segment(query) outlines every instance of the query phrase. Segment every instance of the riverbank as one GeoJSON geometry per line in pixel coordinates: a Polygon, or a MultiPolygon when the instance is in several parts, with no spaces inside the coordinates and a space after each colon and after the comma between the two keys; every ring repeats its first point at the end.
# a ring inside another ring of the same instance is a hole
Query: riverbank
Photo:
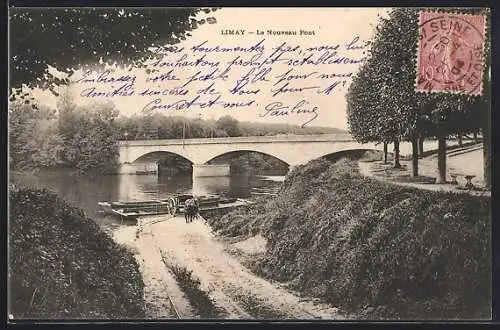
{"type": "Polygon", "coordinates": [[[143,229],[136,232],[134,227],[122,228],[115,233],[115,239],[135,251],[137,260],[141,261],[143,271],[153,267],[156,271],[144,271],[143,275],[146,286],[146,300],[164,308],[163,314],[167,315],[171,309],[167,301],[171,298],[182,319],[210,318],[237,319],[343,319],[344,317],[337,308],[308,299],[303,298],[277,283],[260,278],[243,266],[234,255],[228,252],[229,244],[216,236],[209,225],[202,220],[196,220],[192,223],[186,224],[183,217],[170,218],[166,217],[145,217],[141,219],[143,229]],[[187,273],[197,285],[197,289],[183,292],[181,283],[175,281],[171,269],[180,269],[187,273]],[[205,293],[209,298],[213,307],[209,315],[200,313],[196,307],[196,299],[200,299],[199,292],[194,298],[192,291],[197,290],[205,293]],[[212,314],[215,309],[217,315],[212,314]]]}
{"type": "Polygon", "coordinates": [[[13,314],[13,319],[138,319],[144,318],[143,283],[139,269],[131,253],[116,243],[98,227],[94,221],[86,217],[81,209],[74,207],[49,191],[18,186],[12,183],[9,192],[9,314],[13,314]]]}
{"type": "Polygon", "coordinates": [[[115,241],[132,251],[139,266],[144,284],[144,297],[146,309],[145,317],[149,319],[176,319],[178,315],[188,318],[195,318],[196,316],[187,298],[180,289],[173,275],[165,266],[161,261],[162,259],[161,252],[158,246],[157,236],[153,234],[151,226],[144,228],[139,232],[138,226],[128,226],[120,229],[114,232],[113,237],[115,241]],[[176,310],[171,304],[170,299],[174,299],[176,306],[176,310]]]}
{"type": "Polygon", "coordinates": [[[354,161],[339,161],[335,165],[319,159],[296,169],[287,177],[277,197],[222,216],[207,219],[219,234],[247,243],[249,239],[261,236],[266,240],[266,251],[244,262],[257,274],[266,278],[288,283],[292,288],[334,304],[343,310],[366,319],[453,319],[458,318],[487,319],[491,317],[491,230],[490,198],[445,192],[427,191],[392,185],[361,176],[354,161]]]}

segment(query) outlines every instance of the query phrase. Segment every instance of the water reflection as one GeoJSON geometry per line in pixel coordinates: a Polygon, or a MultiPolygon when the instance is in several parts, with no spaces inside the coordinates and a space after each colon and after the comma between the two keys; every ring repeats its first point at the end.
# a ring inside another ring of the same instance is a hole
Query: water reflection
{"type": "Polygon", "coordinates": [[[165,198],[169,195],[176,192],[188,193],[191,192],[192,184],[192,180],[190,176],[181,176],[171,177],[151,175],[121,175],[119,182],[119,200],[127,201],[136,200],[154,199],[165,198]]]}
{"type": "Polygon", "coordinates": [[[227,177],[192,177],[192,188],[191,190],[193,194],[197,195],[216,194],[220,194],[227,195],[230,190],[230,185],[231,179],[228,175],[227,177]]]}
{"type": "MultiPolygon", "coordinates": [[[[245,198],[250,197],[252,188],[251,175],[247,172],[243,172],[233,176],[230,182],[230,194],[229,192],[230,197],[238,197],[245,198]]],[[[257,178],[256,182],[260,181],[257,178]]],[[[256,184],[253,186],[258,185],[256,184]]],[[[259,182],[261,184],[263,183],[259,182]]]]}
{"type": "Polygon", "coordinates": [[[242,198],[251,196],[252,187],[259,184],[260,179],[256,177],[252,177],[249,173],[239,173],[236,175],[221,177],[193,177],[188,175],[172,177],[149,175],[127,175],[121,176],[119,183],[119,195],[121,199],[125,201],[163,198],[167,197],[173,193],[191,193],[198,195],[216,194],[233,197],[238,197],[242,198]]]}
{"type": "MultiPolygon", "coordinates": [[[[271,177],[263,177],[253,176],[248,173],[240,173],[234,174],[229,177],[212,177],[194,178],[190,175],[178,175],[174,177],[150,175],[106,175],[91,177],[78,175],[63,171],[55,172],[42,172],[35,175],[25,176],[19,178],[22,183],[40,188],[46,188],[55,192],[68,202],[83,209],[87,215],[94,219],[106,229],[114,228],[119,225],[115,219],[103,216],[98,210],[97,203],[101,201],[114,201],[119,200],[126,201],[164,198],[175,192],[192,193],[199,195],[210,194],[216,194],[234,197],[246,198],[268,192],[276,191],[280,185],[279,181],[268,180],[271,177]]],[[[268,173],[272,175],[277,173],[268,173]]]]}

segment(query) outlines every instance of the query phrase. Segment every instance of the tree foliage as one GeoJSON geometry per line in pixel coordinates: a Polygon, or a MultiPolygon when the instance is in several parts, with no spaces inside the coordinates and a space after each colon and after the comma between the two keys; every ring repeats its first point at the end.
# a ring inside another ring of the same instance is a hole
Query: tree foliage
{"type": "Polygon", "coordinates": [[[218,129],[223,130],[227,132],[228,136],[240,136],[241,134],[238,124],[238,121],[232,117],[228,115],[222,117],[217,120],[216,125],[218,129]]]}
{"type": "Polygon", "coordinates": [[[82,132],[78,132],[81,137],[79,144],[79,150],[80,152],[77,164],[78,169],[82,172],[113,173],[118,165],[119,152],[117,142],[116,126],[114,122],[118,115],[118,111],[113,104],[104,104],[100,105],[96,105],[95,110],[91,112],[82,128],[86,130],[82,132]]]}
{"type": "Polygon", "coordinates": [[[418,18],[419,8],[397,8],[390,13],[388,18],[380,18],[370,50],[369,58],[354,79],[347,96],[349,126],[353,134],[362,140],[377,141],[390,141],[395,139],[408,140],[415,135],[436,136],[437,132],[435,125],[438,121],[443,123],[438,128],[447,135],[459,132],[465,133],[477,131],[480,125],[476,119],[481,117],[483,112],[478,115],[479,104],[484,102],[488,97],[486,92],[481,98],[462,94],[434,93],[419,93],[415,91],[416,69],[416,52],[419,34],[418,25],[418,18]]]}
{"type": "Polygon", "coordinates": [[[118,115],[118,111],[112,103],[95,104],[91,107],[80,107],[74,106],[71,101],[64,101],[60,105],[59,129],[63,138],[63,146],[64,154],[63,159],[68,166],[76,168],[81,172],[86,173],[93,172],[104,173],[113,171],[117,165],[118,155],[118,149],[117,142],[118,138],[115,120],[118,115]]]}
{"type": "Polygon", "coordinates": [[[71,75],[76,68],[99,64],[102,58],[102,64],[115,64],[125,67],[139,64],[148,53],[148,49],[177,43],[189,36],[190,32],[206,22],[216,22],[214,17],[200,18],[199,13],[209,14],[218,8],[165,8],[161,9],[115,8],[52,8],[48,10],[36,8],[10,8],[10,36],[9,40],[10,54],[10,86],[15,89],[19,97],[21,86],[47,88],[55,92],[55,87],[69,82],[68,77],[61,77],[49,71],[49,66],[71,75]]]}
{"type": "Polygon", "coordinates": [[[118,155],[117,138],[118,129],[115,122],[118,112],[113,104],[96,104],[91,107],[78,107],[69,98],[62,98],[59,104],[58,115],[55,110],[43,107],[39,109],[20,102],[12,102],[9,112],[9,161],[11,170],[23,171],[64,166],[78,169],[81,173],[99,173],[112,172],[117,164],[118,155]]]}
{"type": "MultiPolygon", "coordinates": [[[[472,96],[465,94],[437,93],[420,93],[415,91],[416,71],[416,52],[419,36],[419,11],[423,8],[395,8],[386,19],[381,17],[376,29],[367,60],[354,78],[347,95],[349,131],[361,142],[375,141],[380,142],[407,140],[423,137],[443,137],[455,134],[473,133],[485,128],[489,120],[490,84],[489,73],[490,61],[490,44],[486,43],[483,91],[482,96],[472,96]]],[[[449,8],[444,11],[490,15],[485,8],[471,8],[463,9],[449,8]]],[[[488,34],[485,40],[490,40],[488,34]]]]}
{"type": "Polygon", "coordinates": [[[53,110],[43,107],[36,109],[26,104],[19,102],[14,102],[9,109],[9,162],[10,168],[16,170],[54,167],[58,165],[58,153],[60,149],[62,138],[58,132],[56,124],[55,114],[53,110]]]}
{"type": "Polygon", "coordinates": [[[359,141],[363,143],[370,142],[384,142],[393,141],[398,138],[397,121],[388,104],[388,95],[384,84],[383,73],[380,69],[373,61],[369,60],[360,70],[353,80],[347,95],[347,115],[350,133],[359,141]],[[378,97],[373,97],[377,89],[380,89],[378,97]]]}
{"type": "Polygon", "coordinates": [[[229,116],[215,120],[192,119],[178,116],[167,116],[160,113],[155,113],[147,116],[135,115],[129,117],[123,116],[117,118],[116,122],[119,139],[124,140],[165,139],[194,138],[211,138],[235,136],[259,136],[289,134],[318,134],[339,133],[344,131],[335,128],[325,127],[301,127],[296,125],[284,124],[277,124],[250,122],[243,122],[229,116]]]}

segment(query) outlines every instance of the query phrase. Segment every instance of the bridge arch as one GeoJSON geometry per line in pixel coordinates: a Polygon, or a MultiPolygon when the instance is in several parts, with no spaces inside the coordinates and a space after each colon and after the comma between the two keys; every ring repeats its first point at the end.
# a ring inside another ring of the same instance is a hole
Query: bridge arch
{"type": "Polygon", "coordinates": [[[344,157],[356,159],[366,155],[366,152],[369,152],[380,153],[381,157],[383,152],[380,150],[372,148],[354,148],[352,149],[346,149],[333,152],[330,152],[316,158],[316,159],[323,158],[330,160],[337,160],[344,157]]]}
{"type": "Polygon", "coordinates": [[[133,155],[130,159],[134,159],[128,163],[135,163],[143,161],[153,160],[154,161],[158,161],[162,160],[162,155],[174,155],[183,159],[193,164],[196,162],[191,156],[178,150],[173,151],[167,150],[155,150],[153,151],[140,152],[133,155]]]}
{"type": "Polygon", "coordinates": [[[144,161],[160,161],[164,159],[165,155],[173,155],[182,159],[190,163],[195,163],[187,157],[183,155],[176,152],[170,151],[153,151],[151,152],[145,153],[141,155],[132,161],[132,163],[134,163],[144,161]]]}
{"type": "Polygon", "coordinates": [[[280,157],[276,155],[272,154],[268,152],[263,152],[258,150],[254,150],[250,148],[248,149],[235,150],[222,153],[213,157],[205,162],[204,164],[209,164],[218,158],[228,155],[233,154],[240,153],[238,152],[245,153],[255,153],[271,157],[278,160],[282,162],[288,166],[291,166],[288,162],[284,160],[280,157]]]}

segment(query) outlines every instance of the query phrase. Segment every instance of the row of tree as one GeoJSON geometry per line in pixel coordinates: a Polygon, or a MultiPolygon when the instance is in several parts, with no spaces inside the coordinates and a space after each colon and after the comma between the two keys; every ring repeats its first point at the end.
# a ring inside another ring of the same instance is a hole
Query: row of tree
{"type": "MultiPolygon", "coordinates": [[[[413,176],[418,176],[418,159],[419,141],[429,138],[438,139],[438,158],[439,182],[446,182],[446,138],[451,135],[476,134],[480,131],[483,137],[485,183],[490,186],[490,83],[489,78],[490,54],[490,45],[486,45],[486,64],[484,69],[483,94],[479,96],[471,96],[464,94],[438,93],[419,93],[415,91],[416,71],[415,57],[419,35],[418,20],[419,8],[398,8],[391,11],[388,18],[380,18],[371,47],[368,59],[353,79],[347,95],[349,129],[355,138],[362,142],[376,142],[383,143],[386,151],[388,143],[394,143],[394,165],[399,168],[399,141],[410,141],[413,147],[412,168],[413,176]]],[[[481,9],[471,9],[466,12],[473,13],[489,14],[481,9]]]]}
{"type": "Polygon", "coordinates": [[[117,119],[117,124],[119,128],[119,139],[124,140],[165,139],[192,138],[206,138],[273,135],[288,134],[316,134],[337,133],[342,131],[338,129],[326,127],[302,127],[294,125],[284,124],[276,124],[245,122],[240,122],[234,118],[228,115],[221,117],[217,120],[206,120],[199,118],[195,119],[177,116],[166,116],[160,113],[155,113],[147,116],[135,115],[128,117],[122,116],[117,119]]]}
{"type": "MultiPolygon", "coordinates": [[[[154,139],[206,138],[217,137],[287,134],[312,134],[338,132],[337,128],[328,128],[302,127],[283,124],[279,125],[263,123],[240,122],[228,115],[215,120],[207,120],[168,116],[158,113],[152,115],[127,117],[121,116],[113,103],[95,103],[90,106],[77,106],[69,93],[63,93],[59,98],[57,109],[51,109],[41,106],[36,107],[24,101],[18,100],[11,103],[9,117],[10,169],[21,171],[27,169],[53,168],[62,166],[76,169],[83,173],[100,173],[113,172],[117,165],[118,155],[117,140],[154,139]]],[[[175,157],[167,157],[163,165],[168,167],[179,162],[175,157]]]]}

